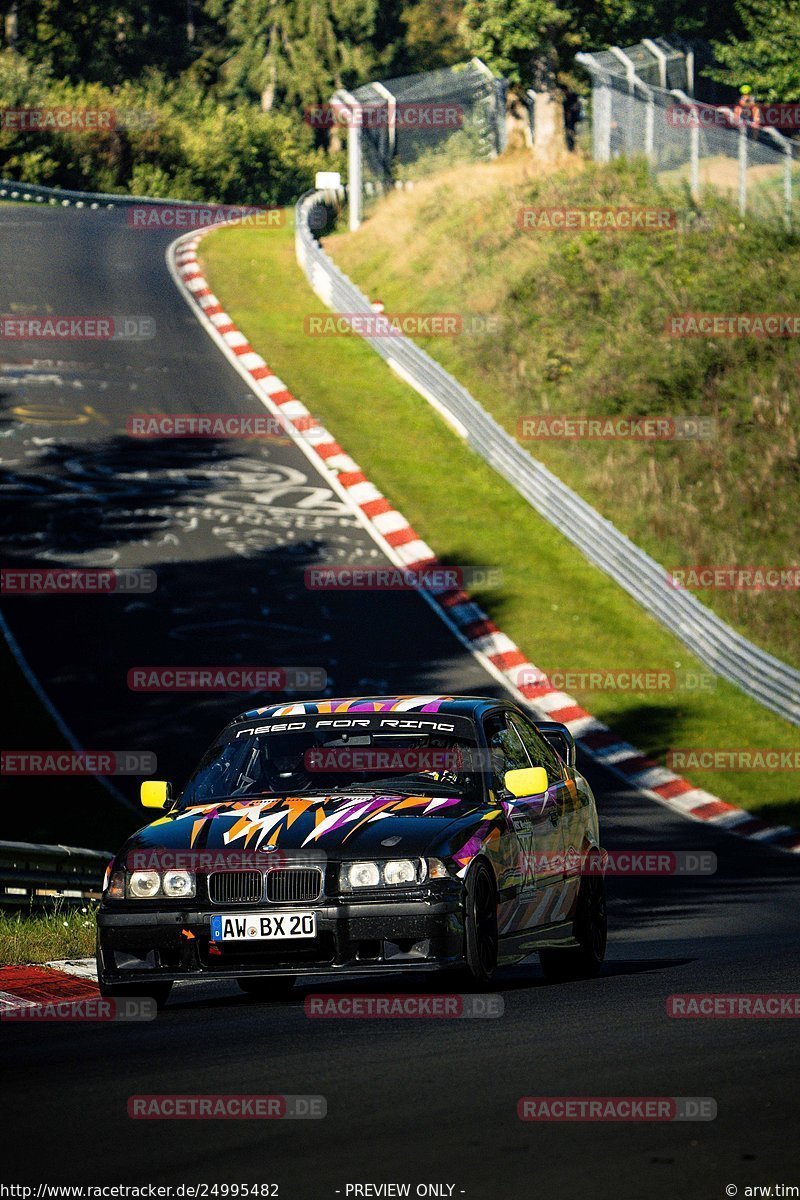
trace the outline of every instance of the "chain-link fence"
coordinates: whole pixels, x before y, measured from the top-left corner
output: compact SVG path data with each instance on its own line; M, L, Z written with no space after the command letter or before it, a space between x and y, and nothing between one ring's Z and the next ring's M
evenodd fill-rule
M359 202L368 204L387 189L414 181L453 163L493 158L505 147L505 85L477 58L461 66L366 84L351 93L339 89L330 102L337 115L337 124L347 127L351 226L357 225L360 214Z
M800 144L769 124L770 109L760 105L753 118L737 106L701 102L692 97L696 64L690 54L667 57L664 39L661 46L651 41L636 47L576 56L592 77L592 150L595 161L606 162L618 156L644 155L661 180L667 183L687 182L694 197L699 199L708 186L735 198L741 213L752 212L762 217L779 219L789 227L800 228ZM656 47L664 57L658 58L648 47ZM778 115L785 118L784 106L777 106ZM650 55L645 62L642 49Z

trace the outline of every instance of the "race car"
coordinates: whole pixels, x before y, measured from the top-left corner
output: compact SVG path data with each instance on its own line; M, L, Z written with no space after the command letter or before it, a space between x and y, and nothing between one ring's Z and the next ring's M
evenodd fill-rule
M552 980L598 973L606 951L607 913L597 809L590 786L575 767L575 742L565 725L534 720L510 702L483 697L411 696L334 699L272 705L244 712L222 730L178 796L165 781L146 780L141 788L141 803L164 813L131 837L108 867L98 917L97 968L102 995L147 995L163 1005L175 980L236 979L243 991L263 999L277 999L302 977L456 969L478 987L487 985L499 967L538 953L543 972Z

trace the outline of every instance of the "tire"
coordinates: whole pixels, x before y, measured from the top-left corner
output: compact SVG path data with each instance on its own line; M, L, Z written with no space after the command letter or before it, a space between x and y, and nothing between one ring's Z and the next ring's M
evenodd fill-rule
M166 1004L173 986L173 981L155 981L151 983L135 984L106 984L98 974L98 984L101 996L109 998L135 997L155 1000L158 1010L162 1009Z
M490 982L496 972L498 952L497 897L494 877L488 866L480 861L468 874L465 887L465 960L468 977L473 984L484 986Z
M262 1001L270 1001L277 1002L287 998L295 981L296 976L262 976L260 977L239 977L237 982L241 990L253 998Z
M544 949L539 952L540 963L546 978L552 982L594 977L599 974L605 955L607 936L607 911L605 881L601 874L590 874L582 877L574 926L574 935L580 944L578 948L560 949Z

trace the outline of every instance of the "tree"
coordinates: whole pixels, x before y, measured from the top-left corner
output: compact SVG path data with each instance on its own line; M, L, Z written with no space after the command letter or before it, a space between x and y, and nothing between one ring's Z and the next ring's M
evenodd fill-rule
M299 106L326 101L338 87L352 85L368 78L375 59L370 40L374 33L377 0L234 0L224 14L228 43L232 52L226 65L226 73L231 92L259 97L263 110L269 110L278 103ZM220 11L225 6L217 4L212 13Z
M6 43L31 60L49 65L55 76L77 82L82 80L114 84L139 76L146 67L157 67L173 75L188 65L192 53L187 35L187 0L59 0L0 0Z
M410 69L415 72L432 70L453 65L469 57L461 33L461 21L464 5L463 0L417 0L417 2L404 6L401 17L405 30L404 44L406 56Z
M554 0L465 0L463 20L464 37L470 52L480 58L496 73L506 78L514 91L521 96L529 88L539 91L550 90L556 86L559 68L577 47L579 39L573 28L571 13Z
M744 37L733 39L726 43L714 43L715 55L721 66L707 72L712 79L737 87L749 84L759 101L800 102L800 0L737 0L736 7L745 32Z

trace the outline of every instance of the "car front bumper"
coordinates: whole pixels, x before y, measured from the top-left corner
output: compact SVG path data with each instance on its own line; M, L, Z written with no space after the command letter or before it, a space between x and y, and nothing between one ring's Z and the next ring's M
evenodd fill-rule
M315 939L287 941L243 941L213 943L210 936L211 910L125 911L123 907L101 908L98 914L98 969L104 984L133 984L157 979L166 980L281 975L355 974L448 968L463 963L464 932L463 909L458 898L434 900L352 902L302 907L303 912L315 911L318 931ZM237 908L262 915L270 911L260 906Z

